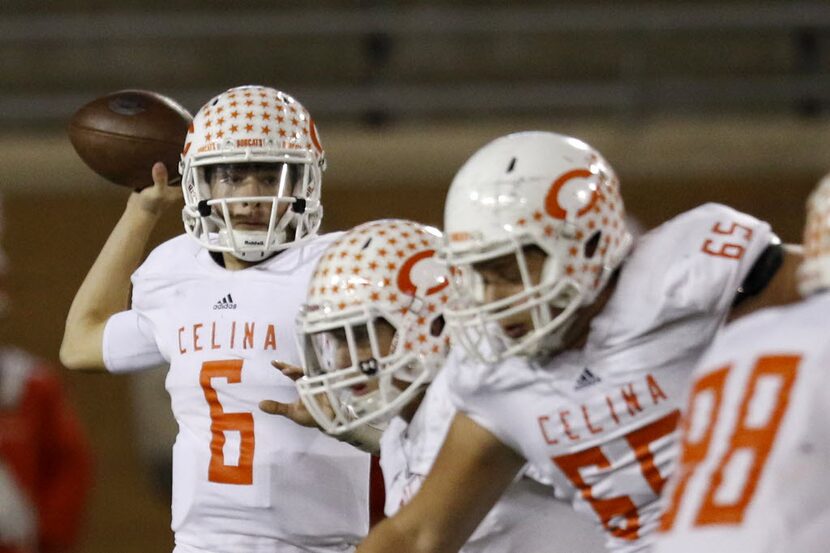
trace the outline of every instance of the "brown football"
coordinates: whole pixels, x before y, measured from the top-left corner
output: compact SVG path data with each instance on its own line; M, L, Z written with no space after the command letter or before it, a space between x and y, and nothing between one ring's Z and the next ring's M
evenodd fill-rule
M137 189L152 185L151 169L155 162L163 161L172 184L178 182L178 165L186 134L192 118L186 109L173 100L155 92L140 90L123 90L96 99L81 107L70 119L68 130L70 141L80 157L92 170L113 183Z

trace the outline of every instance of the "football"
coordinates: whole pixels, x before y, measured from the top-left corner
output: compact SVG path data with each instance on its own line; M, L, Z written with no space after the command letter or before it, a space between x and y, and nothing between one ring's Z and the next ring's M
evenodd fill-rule
M68 128L69 138L77 154L92 170L113 183L135 189L140 189L152 185L151 170L155 162L162 161L167 168L171 184L178 182L178 165L183 144L192 118L186 109L173 100L155 92L140 90L122 90L96 99L83 106L71 117Z

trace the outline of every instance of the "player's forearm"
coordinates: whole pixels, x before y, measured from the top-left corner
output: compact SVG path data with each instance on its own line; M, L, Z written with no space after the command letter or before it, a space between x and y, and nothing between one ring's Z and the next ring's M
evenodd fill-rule
M384 551L399 553L455 553L460 549L525 464L525 459L463 413L457 413L435 462L417 494L393 516L374 528L366 540L358 549L358 553L378 553Z
M135 194L129 200L126 208L78 290L68 313L60 355L62 363L70 369L103 369L102 337L104 327L109 317L128 308L129 302L130 277L141 261L151 233L159 218L161 212L153 212L141 206Z
M459 548L448 548L447 544L443 543L439 536L425 528L406 528L406 522L399 517L393 517L383 521L375 526L364 541L359 545L355 553L455 553Z

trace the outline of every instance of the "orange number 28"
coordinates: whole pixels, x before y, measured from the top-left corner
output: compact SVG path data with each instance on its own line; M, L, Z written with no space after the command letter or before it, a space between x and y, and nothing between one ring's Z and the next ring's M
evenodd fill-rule
M218 395L212 384L213 378L224 378L228 384L240 383L243 360L204 361L200 374L200 383L209 407L211 426L210 459L208 477L209 482L242 485L250 485L253 481L253 461L255 445L253 415L249 413L226 413L218 399ZM226 464L223 450L226 440L225 432L238 432L240 436L239 459L236 465Z
M743 519L745 510L752 498L789 402L789 395L795 379L800 357L791 355L761 357L753 368L740 403L737 418L725 453L717 462L709 482L705 485L703 501L694 520L694 526L705 526L715 524L739 524ZM707 457L722 403L724 387L731 367L726 366L708 374L696 382L691 393L688 413L685 424L677 485L661 522L661 531L669 531L673 525L688 483L700 463ZM752 452L752 462L747 467L743 487L734 499L724 501L717 498L724 479L736 453ZM778 382L776 396L766 419L759 425L750 415L750 410L762 379L773 379ZM708 418L699 438L693 441L689 434L689 427L695 416L695 406L704 403L696 401L707 395L711 396Z

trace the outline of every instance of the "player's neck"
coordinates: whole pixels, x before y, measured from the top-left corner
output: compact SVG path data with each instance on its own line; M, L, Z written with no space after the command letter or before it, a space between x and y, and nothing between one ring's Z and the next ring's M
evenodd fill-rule
M399 413L399 416L408 423L411 423L412 419L420 406L427 388L425 387L418 392L412 400L403 407Z
M254 261L256 262L242 260L236 257L229 253L223 251L222 255L223 263L225 268L232 271L241 270L248 268L257 264L262 261Z
M576 319L566 335L565 343L568 345L564 349L582 349L586 344L590 333L591 323L596 316L602 312L615 290L618 280L619 271L616 271L606 286L593 303L580 309L576 315Z
M217 252L211 252L211 256L216 263L228 270L232 271L243 270L253 266L257 265L275 256L278 252L271 255L261 260L253 261L246 261L238 258L227 252L221 252L221 255Z

